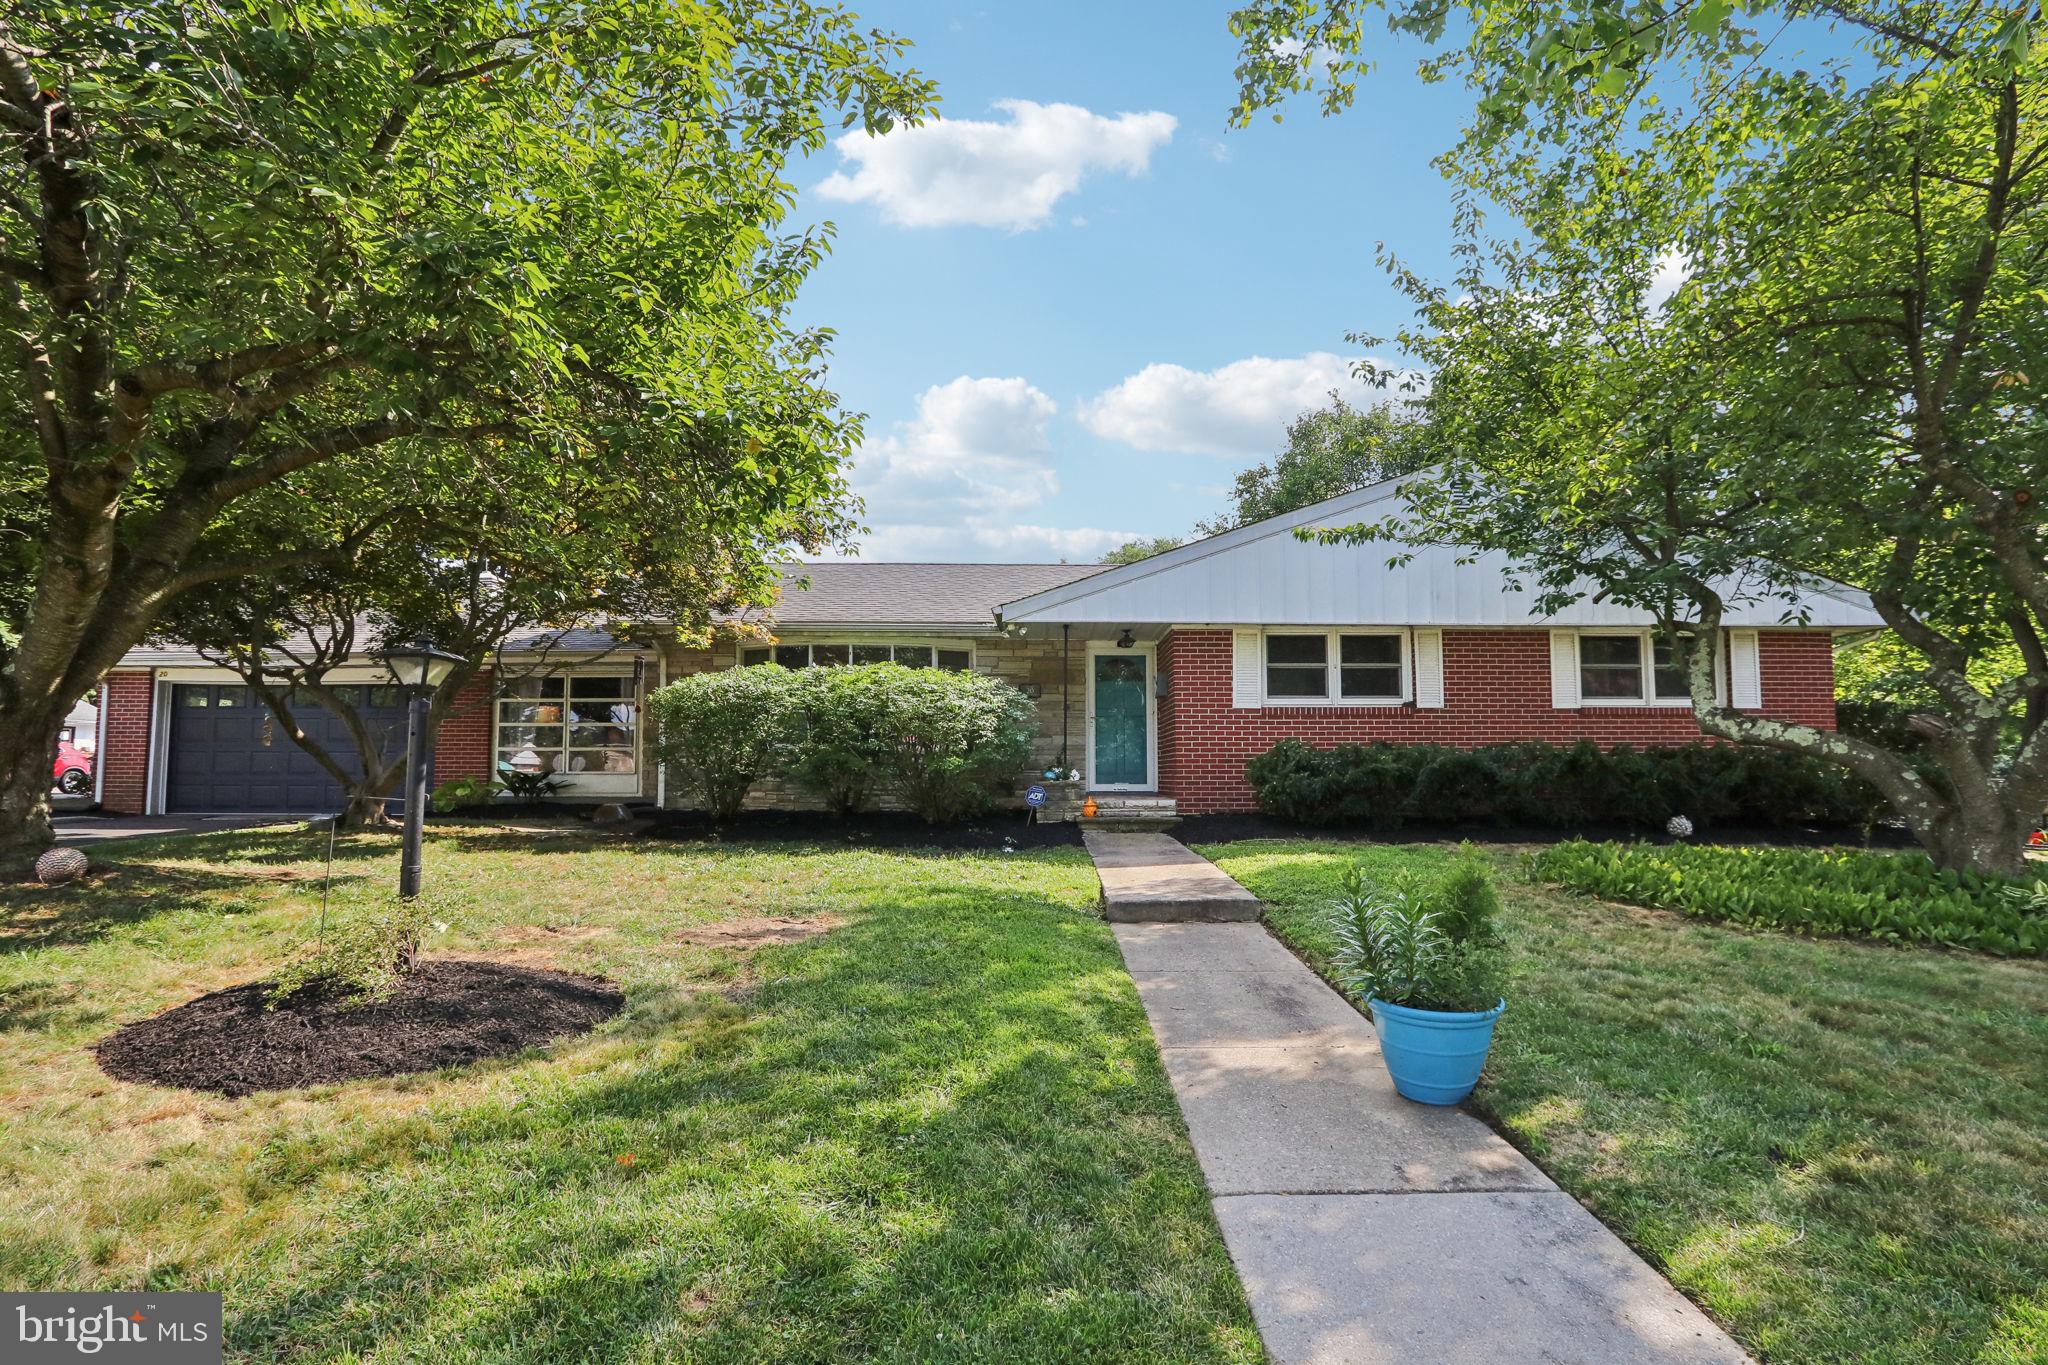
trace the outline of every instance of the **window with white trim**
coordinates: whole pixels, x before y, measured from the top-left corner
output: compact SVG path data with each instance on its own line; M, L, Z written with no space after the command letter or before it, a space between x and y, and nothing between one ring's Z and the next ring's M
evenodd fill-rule
M638 711L631 674L575 674L510 680L501 687L496 705L495 755L498 767L526 773L629 775L637 772Z
M774 662L786 668L853 666L893 662L911 667L938 668L951 671L970 671L973 661L972 649L922 643L890 643L838 642L746 647L740 651L740 665L751 666Z
M1658 630L1581 632L1577 639L1580 698L1585 705L1686 704L1690 699L1690 688L1682 665L1671 642Z
M1326 699L1330 695L1327 635L1317 634L1268 634L1265 641L1266 657L1266 695L1273 699Z
M1354 632L1350 631L1269 631L1264 636L1265 698L1277 704L1336 703L1358 705L1400 703L1408 698L1407 640L1401 631Z

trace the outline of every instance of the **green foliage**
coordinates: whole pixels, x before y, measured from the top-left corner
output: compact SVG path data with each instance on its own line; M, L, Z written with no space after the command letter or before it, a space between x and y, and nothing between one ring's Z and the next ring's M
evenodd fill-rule
M738 815L753 784L773 772L782 757L795 674L775 664L694 673L652 693L648 709L656 728L657 754L715 821L729 821Z
M888 694L885 770L891 788L908 808L932 823L957 819L987 810L998 792L1019 774L1029 755L1033 710L1027 697L1010 685L979 674L905 668L892 664L871 666L885 677Z
M399 977L415 965L424 936L434 925L430 912L419 900L395 902L323 918L313 944L273 976L266 1000L274 1007L303 989L334 991L352 1003L367 1004L387 998L397 986Z
M437 812L446 813L488 804L498 792L505 789L504 785L484 778L463 777L450 780L437 785L431 794L431 804Z
M1230 494L1232 509L1197 527L1200 534L1210 535L1278 515L1365 486L1424 468L1441 457L1420 404L1405 401L1356 407L1334 393L1328 406L1302 414L1288 424L1285 447L1274 459L1238 473Z
M1110 565L1124 565L1138 562L1177 547L1185 543L1184 537L1160 536L1127 541L1104 555L1101 562Z
M1972 872L1941 869L1924 855L1802 849L1772 849L1686 845L1657 847L1572 841L1542 851L1531 864L1538 877L1590 895L1707 918L1798 933L1865 937L1887 942L1975 950L2001 955L2048 954L2048 912L2032 898L2032 888Z
M522 803L538 802L567 786L566 779L556 774L547 772L529 772L502 765L499 769L500 784L506 792Z
M1324 751L1290 738L1249 762L1246 774L1262 811L1309 826L1393 831L1412 823L1435 825L1484 824L1569 830L1602 824L1660 831L1672 816L1683 814L1702 830L1716 825L1775 826L1818 824L1861 828L1883 810L1875 795L1837 767L1793 753L1742 745L1677 745L1641 749L1518 743L1463 749L1431 745L1340 745Z
M826 251L830 228L787 222L797 192L788 171L846 127L881 132L930 111L933 87L903 64L906 43L839 7L802 0L448 0L448 4L227 0L197 7L85 1L8 7L0 21L0 259L11 351L0 376L0 678L0 766L25 772L62 710L187 592L303 566L455 555L564 597L672 602L686 622L760 595L789 547L820 548L850 527L843 463L861 425L823 384L828 333L792 316L797 293ZM0 843L21 836L13 803L0 813ZM463 521L492 533L479 549L458 532Z
M1428 0L1252 0L1232 17L1241 41L1241 118L1316 85L1339 110L1366 69L1366 13L1429 46L1423 70L1468 86L1476 99L1462 139L1438 164L1461 190L1453 277L1431 280L1382 255L1417 319L1390 341L1430 372L1424 407L1446 461L1416 480L1408 506L1371 525L1324 528L1326 541L1462 544L1502 553L1539 614L1591 595L1709 635L1734 608L1792 615L1811 574L1860 585L1899 640L1855 661L1849 687L1928 711L1952 738L1931 752L1897 753L1817 728L1703 703L1695 708L1707 733L1804 751L1850 768L1875 785L1942 862L2012 870L2018 831L2048 800L2048 537L2043 535L2048 479L2048 183L2037 156L2048 106L2048 48L2039 11L1947 0L1911 5L1540 3L1508 6ZM1819 64L1775 35L1815 19L1856 52Z
M672 764L714 820L736 817L752 785L763 776L784 778L821 797L840 814L859 810L877 790L885 790L930 822L948 821L979 813L1018 775L1029 753L1032 711L1028 698L1012 686L978 674L892 664L789 670L770 664L693 675L656 692L650 701L662 761Z
M844 816L864 809L889 772L891 719L900 675L909 671L894 665L865 665L858 667L813 668L797 671L786 702L788 747L782 771L791 782L823 800L829 809Z
M1342 873L1339 892L1326 909L1334 965L1341 983L1359 997L1425 1010L1481 1011L1493 1008L1503 996L1506 980L1506 949L1497 924L1499 905L1486 870L1469 857L1440 878L1396 883L1376 879L1356 863Z

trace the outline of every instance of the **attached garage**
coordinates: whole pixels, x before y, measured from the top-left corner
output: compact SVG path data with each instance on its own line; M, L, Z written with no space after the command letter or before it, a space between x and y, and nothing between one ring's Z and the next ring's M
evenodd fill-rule
M266 812L317 813L340 809L341 787L291 736L249 687L234 684L178 683L169 688L165 802L167 811L194 813ZM343 686L335 690L356 706L389 755L401 754L405 740L404 694L392 686ZM292 705L292 715L303 730L352 771L359 771L354 745L340 719L309 696Z

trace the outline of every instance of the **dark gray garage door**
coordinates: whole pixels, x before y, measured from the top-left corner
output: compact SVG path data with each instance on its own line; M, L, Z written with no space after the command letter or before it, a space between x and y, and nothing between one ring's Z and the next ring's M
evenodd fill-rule
M170 811L309 813L335 811L340 803L340 786L295 742L248 687L182 683L172 688L167 803ZM386 687L340 687L335 690L357 705L390 754L402 752L405 739L404 702L398 688ZM307 696L291 708L298 724L352 771L360 770L344 725L325 707Z

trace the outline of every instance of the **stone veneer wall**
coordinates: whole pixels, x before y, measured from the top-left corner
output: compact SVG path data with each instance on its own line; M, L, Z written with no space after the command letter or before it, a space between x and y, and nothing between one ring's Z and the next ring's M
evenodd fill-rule
M1028 640L991 633L971 638L975 671L1022 688L1034 684L1041 692L1034 704L1036 713L1031 766L1018 775L1014 793L1005 804L1021 807L1023 790L1054 762L1063 744L1063 703L1070 763L1078 768L1085 737L1085 644L1079 638L1072 642L1069 659L1063 669L1060 641ZM670 649L668 656L669 681L694 673L737 666L739 645L721 641L708 649ZM749 809L816 809L816 799L779 781L758 782L746 802ZM783 637L786 643L874 638L851 630L842 634L811 632ZM669 806L688 806L689 797L671 774L667 796ZM899 808L886 797L877 803L883 809Z

